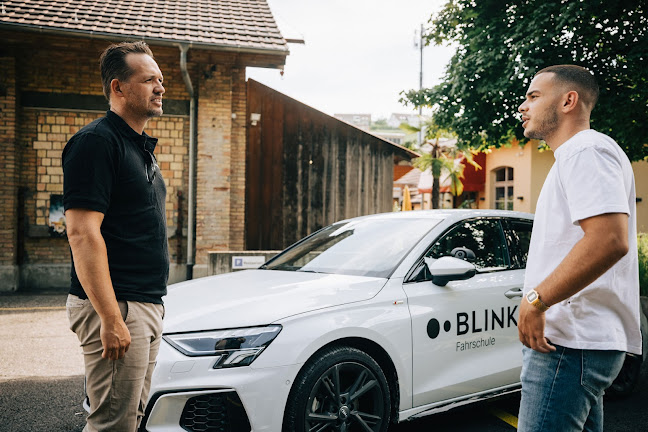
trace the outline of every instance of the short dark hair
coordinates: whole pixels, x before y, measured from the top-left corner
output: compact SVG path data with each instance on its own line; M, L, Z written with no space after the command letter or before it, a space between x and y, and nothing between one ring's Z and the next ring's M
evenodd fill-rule
M114 78L122 81L127 81L133 73L126 61L126 56L131 53L142 54L146 54L154 58L152 51L146 43L142 41L124 42L117 44L113 44L106 48L101 55L99 60L100 64L101 76L104 95L110 103L111 83Z
M545 68L537 72L536 76L543 73L553 73L556 79L560 84L568 86L573 86L583 101L591 110L595 105L599 96L599 87L597 81L592 72L583 67L575 65L553 65Z

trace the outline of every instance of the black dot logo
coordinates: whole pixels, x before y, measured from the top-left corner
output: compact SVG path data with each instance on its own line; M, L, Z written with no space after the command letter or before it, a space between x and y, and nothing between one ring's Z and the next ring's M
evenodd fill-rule
M438 320L433 318L434 319L430 319L427 325L427 333L430 338L433 339L437 338L440 333L441 326ZM448 333L451 329L451 322L447 319L443 324L443 330Z
M432 339L434 339L439 335L440 331L440 325L439 321L435 319L432 319L428 322L427 327L427 332L428 336Z

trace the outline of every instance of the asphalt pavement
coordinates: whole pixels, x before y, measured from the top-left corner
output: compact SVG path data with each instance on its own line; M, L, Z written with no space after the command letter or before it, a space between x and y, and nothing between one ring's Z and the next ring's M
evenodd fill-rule
M69 330L65 307L67 295L61 291L52 291L41 294L0 294L0 408L0 431L61 432L81 431L85 423L85 413L81 405L83 398L83 365L82 352L75 334Z
M37 294L0 294L0 432L28 431L33 432L81 432L85 423L85 413L82 407L83 391L83 364L81 350L75 335L69 330L65 307L66 294L60 291ZM515 431L516 417L519 405L519 396L509 397L473 405L392 426L389 432L506 432ZM620 400L605 400L605 432L648 432L648 363L642 368L642 378L636 392L628 398Z

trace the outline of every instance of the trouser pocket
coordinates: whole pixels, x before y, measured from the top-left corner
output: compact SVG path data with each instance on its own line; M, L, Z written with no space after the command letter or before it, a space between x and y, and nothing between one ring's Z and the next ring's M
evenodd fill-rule
M82 299L75 295L69 294L66 301L66 313L68 318L70 331L71 330L76 333L78 327L83 320L83 315L85 310L90 304L89 299Z
M620 351L598 350L582 350L582 366L581 385L596 398L601 397L606 389L610 386L618 374L623 364L625 357L625 353Z

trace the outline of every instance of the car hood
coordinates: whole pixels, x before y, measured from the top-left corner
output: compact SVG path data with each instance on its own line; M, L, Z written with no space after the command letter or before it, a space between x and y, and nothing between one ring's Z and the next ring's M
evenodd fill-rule
M202 278L169 286L168 294L163 298L165 306L164 333L243 327L269 324L286 317L315 310L369 299L375 296L388 280L383 278L272 270L249 270Z

